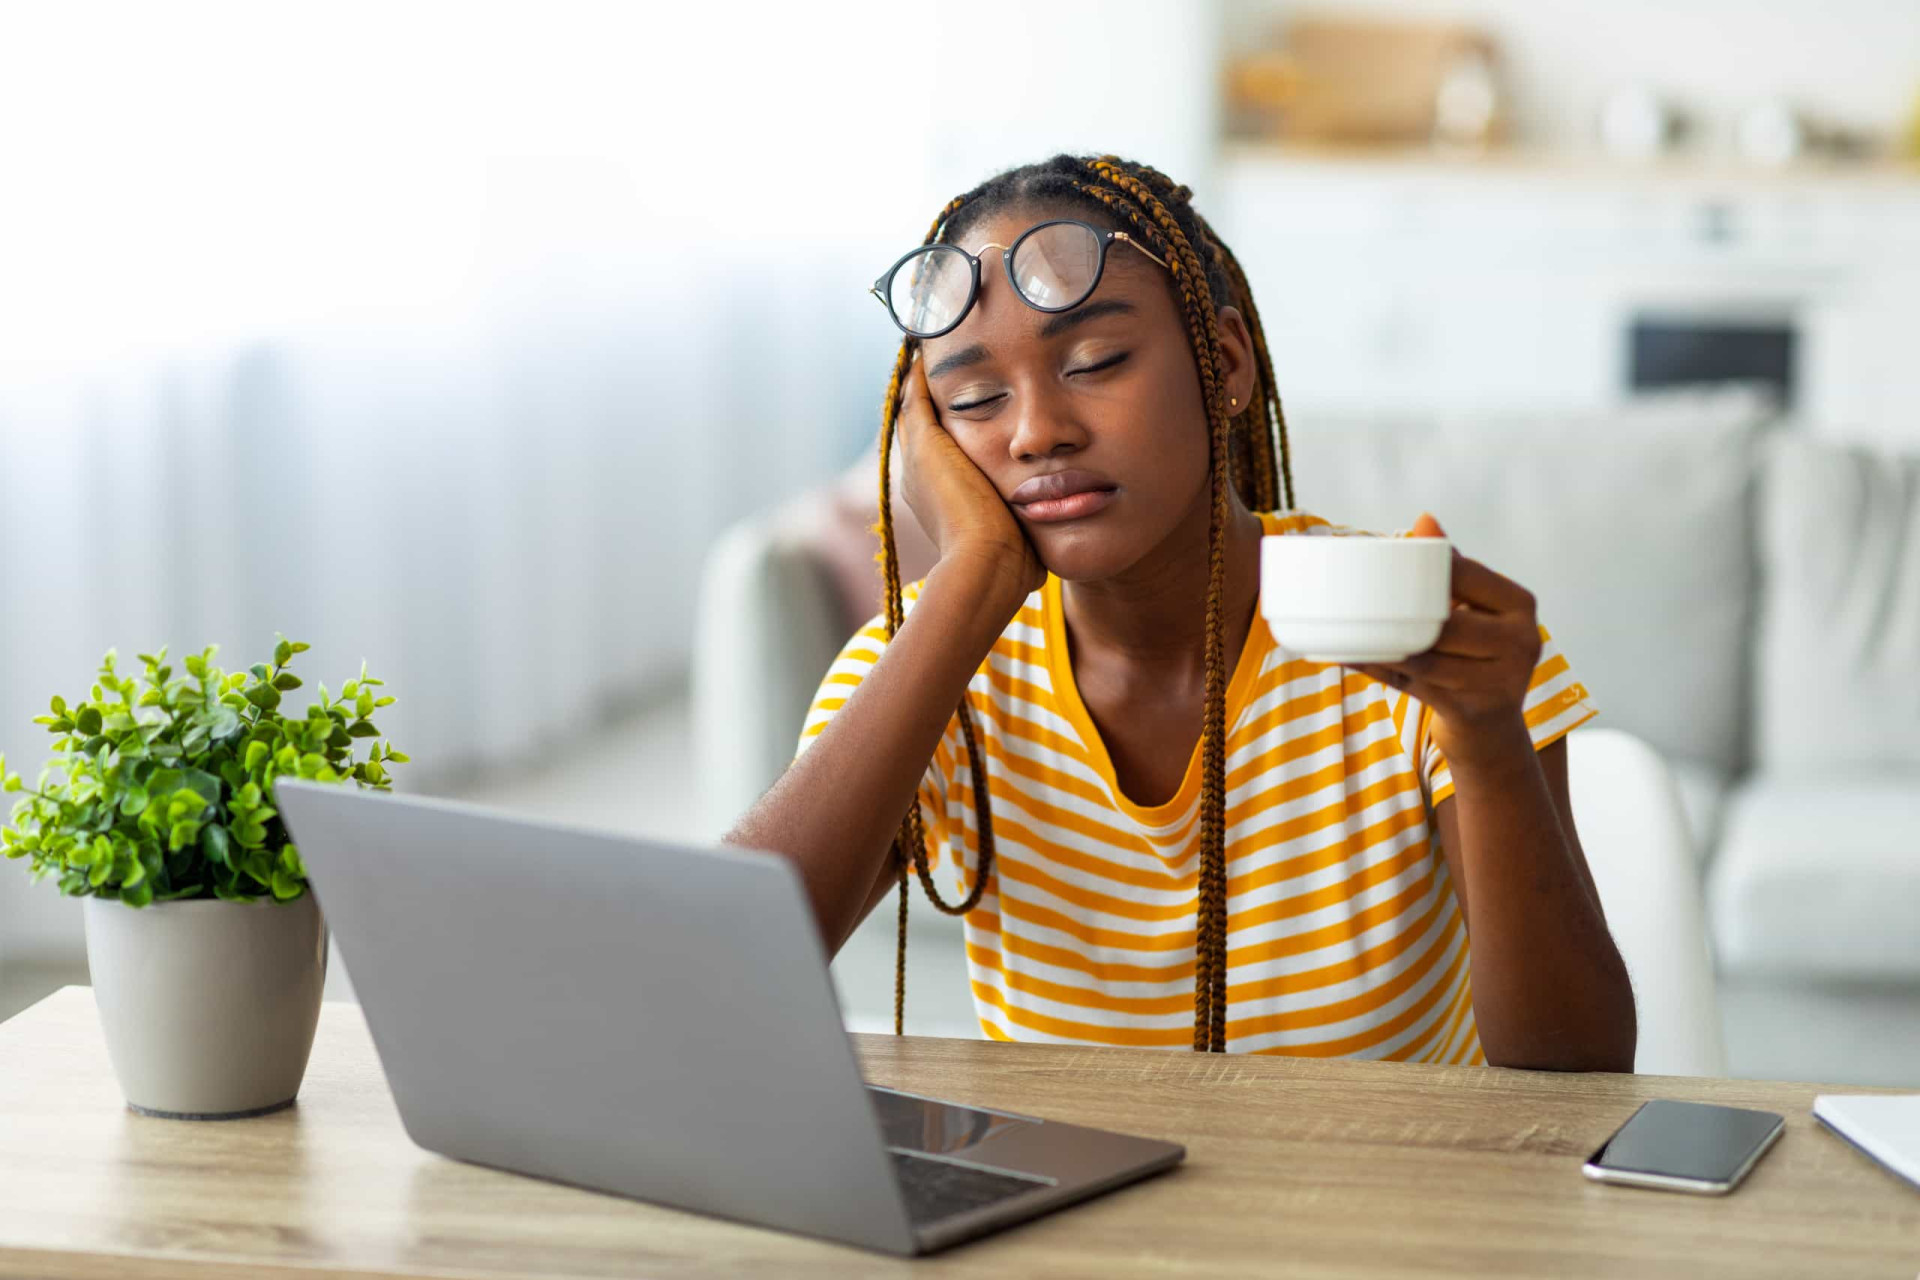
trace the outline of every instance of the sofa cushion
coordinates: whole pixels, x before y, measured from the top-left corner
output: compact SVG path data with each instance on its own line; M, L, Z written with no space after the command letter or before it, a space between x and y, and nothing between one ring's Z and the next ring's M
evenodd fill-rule
M1470 420L1313 417L1290 425L1298 506L1342 523L1385 531L1409 528L1422 510L1432 511L1464 552L1529 587L1539 600L1539 614L1594 697L1604 723L1642 736L1668 756L1695 759L1731 775L1741 769L1746 752L1748 664L1754 578L1750 506L1758 417L1750 408L1706 408L1688 415L1664 403L1657 412Z
M1668 760L1685 813L1696 859L1703 864L1708 861L1717 844L1730 783L1727 775L1713 765L1681 757L1672 757Z
M1819 780L1799 776L1761 775L1741 786L1728 803L1721 845L1709 875L1709 913L1722 971L1742 975L1794 975L1806 979L1920 979L1920 774L1903 778Z
M1760 767L1773 773L1920 772L1920 455L1891 455L1795 435L1783 435L1768 444L1762 471L1759 531L1764 590L1756 648L1756 746Z
M836 587L813 547L770 519L744 521L730 528L710 549L703 569L695 619L692 664L692 747L705 829L724 831L779 777L790 763L808 705L847 635Z

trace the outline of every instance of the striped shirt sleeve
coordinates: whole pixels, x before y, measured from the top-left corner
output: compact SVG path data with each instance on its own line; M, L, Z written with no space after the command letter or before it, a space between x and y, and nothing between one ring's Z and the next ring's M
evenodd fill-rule
M888 642L883 616L876 616L847 641L827 672L808 709L795 752L796 760L808 749L844 705L871 669L876 665ZM922 817L929 829L930 844L944 837L944 815L946 811L946 765L952 761L958 734L956 723L951 720L919 784L918 796ZM902 599L903 613L910 614L918 595L918 582L903 588Z
M1535 750L1541 750L1599 714L1583 684L1575 677L1566 658L1543 625L1540 629L1542 647L1522 710ZM1453 796L1454 788L1448 763L1431 736L1432 710L1422 705L1419 711L1417 734L1418 756L1433 806Z

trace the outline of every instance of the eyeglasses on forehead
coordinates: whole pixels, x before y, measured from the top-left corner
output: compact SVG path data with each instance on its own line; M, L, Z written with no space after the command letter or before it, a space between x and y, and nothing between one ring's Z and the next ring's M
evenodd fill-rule
M1051 314L1072 309L1092 294L1104 273L1108 251L1115 242L1125 242L1167 271L1169 264L1124 231L1106 230L1076 219L1051 219L1027 228L1011 245L985 244L980 250L1000 249L1008 283L1027 306ZM910 337L927 340L949 333L965 319L979 295L982 258L951 244L938 243L915 248L893 264L869 289L887 308L895 324Z

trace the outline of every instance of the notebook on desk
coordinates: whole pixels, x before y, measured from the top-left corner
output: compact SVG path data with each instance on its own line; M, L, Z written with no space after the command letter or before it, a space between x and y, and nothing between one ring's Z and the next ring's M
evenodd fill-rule
M1812 1112L1818 1121L1881 1165L1920 1189L1920 1094L1901 1095L1817 1095Z

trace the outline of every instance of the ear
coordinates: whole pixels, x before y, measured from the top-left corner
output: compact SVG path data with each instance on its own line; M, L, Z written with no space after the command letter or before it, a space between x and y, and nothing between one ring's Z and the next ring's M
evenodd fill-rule
M1242 314L1231 305L1218 308L1217 317L1225 395L1229 398L1229 415L1237 414L1247 409L1254 391L1257 376L1251 332Z

